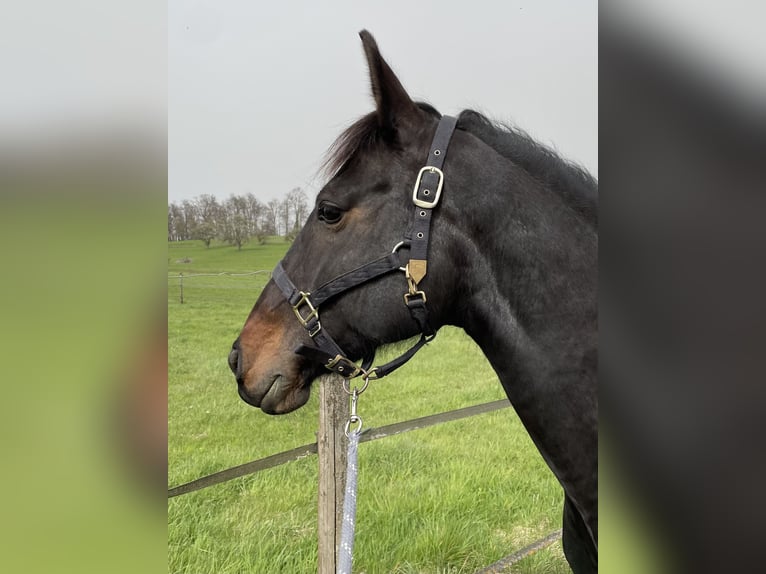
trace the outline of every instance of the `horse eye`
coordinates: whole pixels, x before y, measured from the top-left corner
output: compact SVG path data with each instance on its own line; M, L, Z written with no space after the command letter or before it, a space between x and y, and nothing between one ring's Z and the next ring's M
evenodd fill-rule
M318 216L319 220L329 224L334 224L340 221L343 214L343 211L335 205L328 203L321 203L318 209Z

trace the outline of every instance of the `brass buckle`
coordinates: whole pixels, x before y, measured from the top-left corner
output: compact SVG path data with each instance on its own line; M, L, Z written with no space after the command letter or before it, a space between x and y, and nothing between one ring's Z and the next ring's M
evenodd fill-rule
M433 166L424 166L419 172L413 189L412 200L415 205L422 208L432 208L436 206L440 198L444 180L444 174L440 169ZM429 201L422 200L418 198L418 190L420 186L423 175L425 172L432 173L436 173L439 177L433 200Z
M315 317L317 320L317 326L313 333L309 333L311 337L312 337L321 330L321 325L319 322L319 318L318 309L315 308L309 298L311 293L300 292L301 298L292 308L297 318L304 328L308 328L308 322ZM305 316L301 314L301 309L304 305L308 307L308 312Z

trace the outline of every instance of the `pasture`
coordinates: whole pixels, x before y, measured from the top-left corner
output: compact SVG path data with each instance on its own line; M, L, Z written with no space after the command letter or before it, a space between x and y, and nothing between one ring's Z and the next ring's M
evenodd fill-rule
M471 573L559 528L563 492L539 455L511 408L361 445L359 456L359 486L354 571L368 573ZM171 487L213 472L314 441L318 415L315 392L306 407L282 417L268 416L241 401L225 357L273 268L289 245L276 237L265 245L247 244L241 250L215 242L207 250L201 242L168 243L168 275L266 270L263 274L243 276L192 277L184 280L184 304L179 304L179 279L168 278L168 483ZM317 458L310 457L273 469L168 500L168 572L181 574L286 573L316 573ZM435 341L393 376L373 383L360 399L359 408L366 427L379 426L506 397L496 377L477 346L458 329L442 329ZM516 564L512 573L569 573L559 542Z

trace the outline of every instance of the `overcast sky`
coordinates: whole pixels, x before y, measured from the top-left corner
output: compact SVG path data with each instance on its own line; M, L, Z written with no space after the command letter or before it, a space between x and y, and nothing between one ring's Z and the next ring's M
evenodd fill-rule
M367 27L375 37L382 53L413 98L431 102L442 113L455 114L466 108L476 109L493 118L513 123L598 175L597 1L459 2L455 1L317 2L187 1L169 0L169 201L178 201L207 193L218 197L251 192L264 201L282 196L296 186L304 188L312 200L322 184L316 172L326 149L347 124L373 109L366 66L357 31Z

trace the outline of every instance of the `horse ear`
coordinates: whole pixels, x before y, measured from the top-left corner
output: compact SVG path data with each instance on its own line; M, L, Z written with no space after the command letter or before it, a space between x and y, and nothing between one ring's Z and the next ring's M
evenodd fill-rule
M402 127L406 120L417 115L418 109L390 67L380 54L377 44L373 36L366 30L362 30L359 34L362 41L369 69L372 92L375 100L379 126L382 128L384 134L394 135L398 129Z

